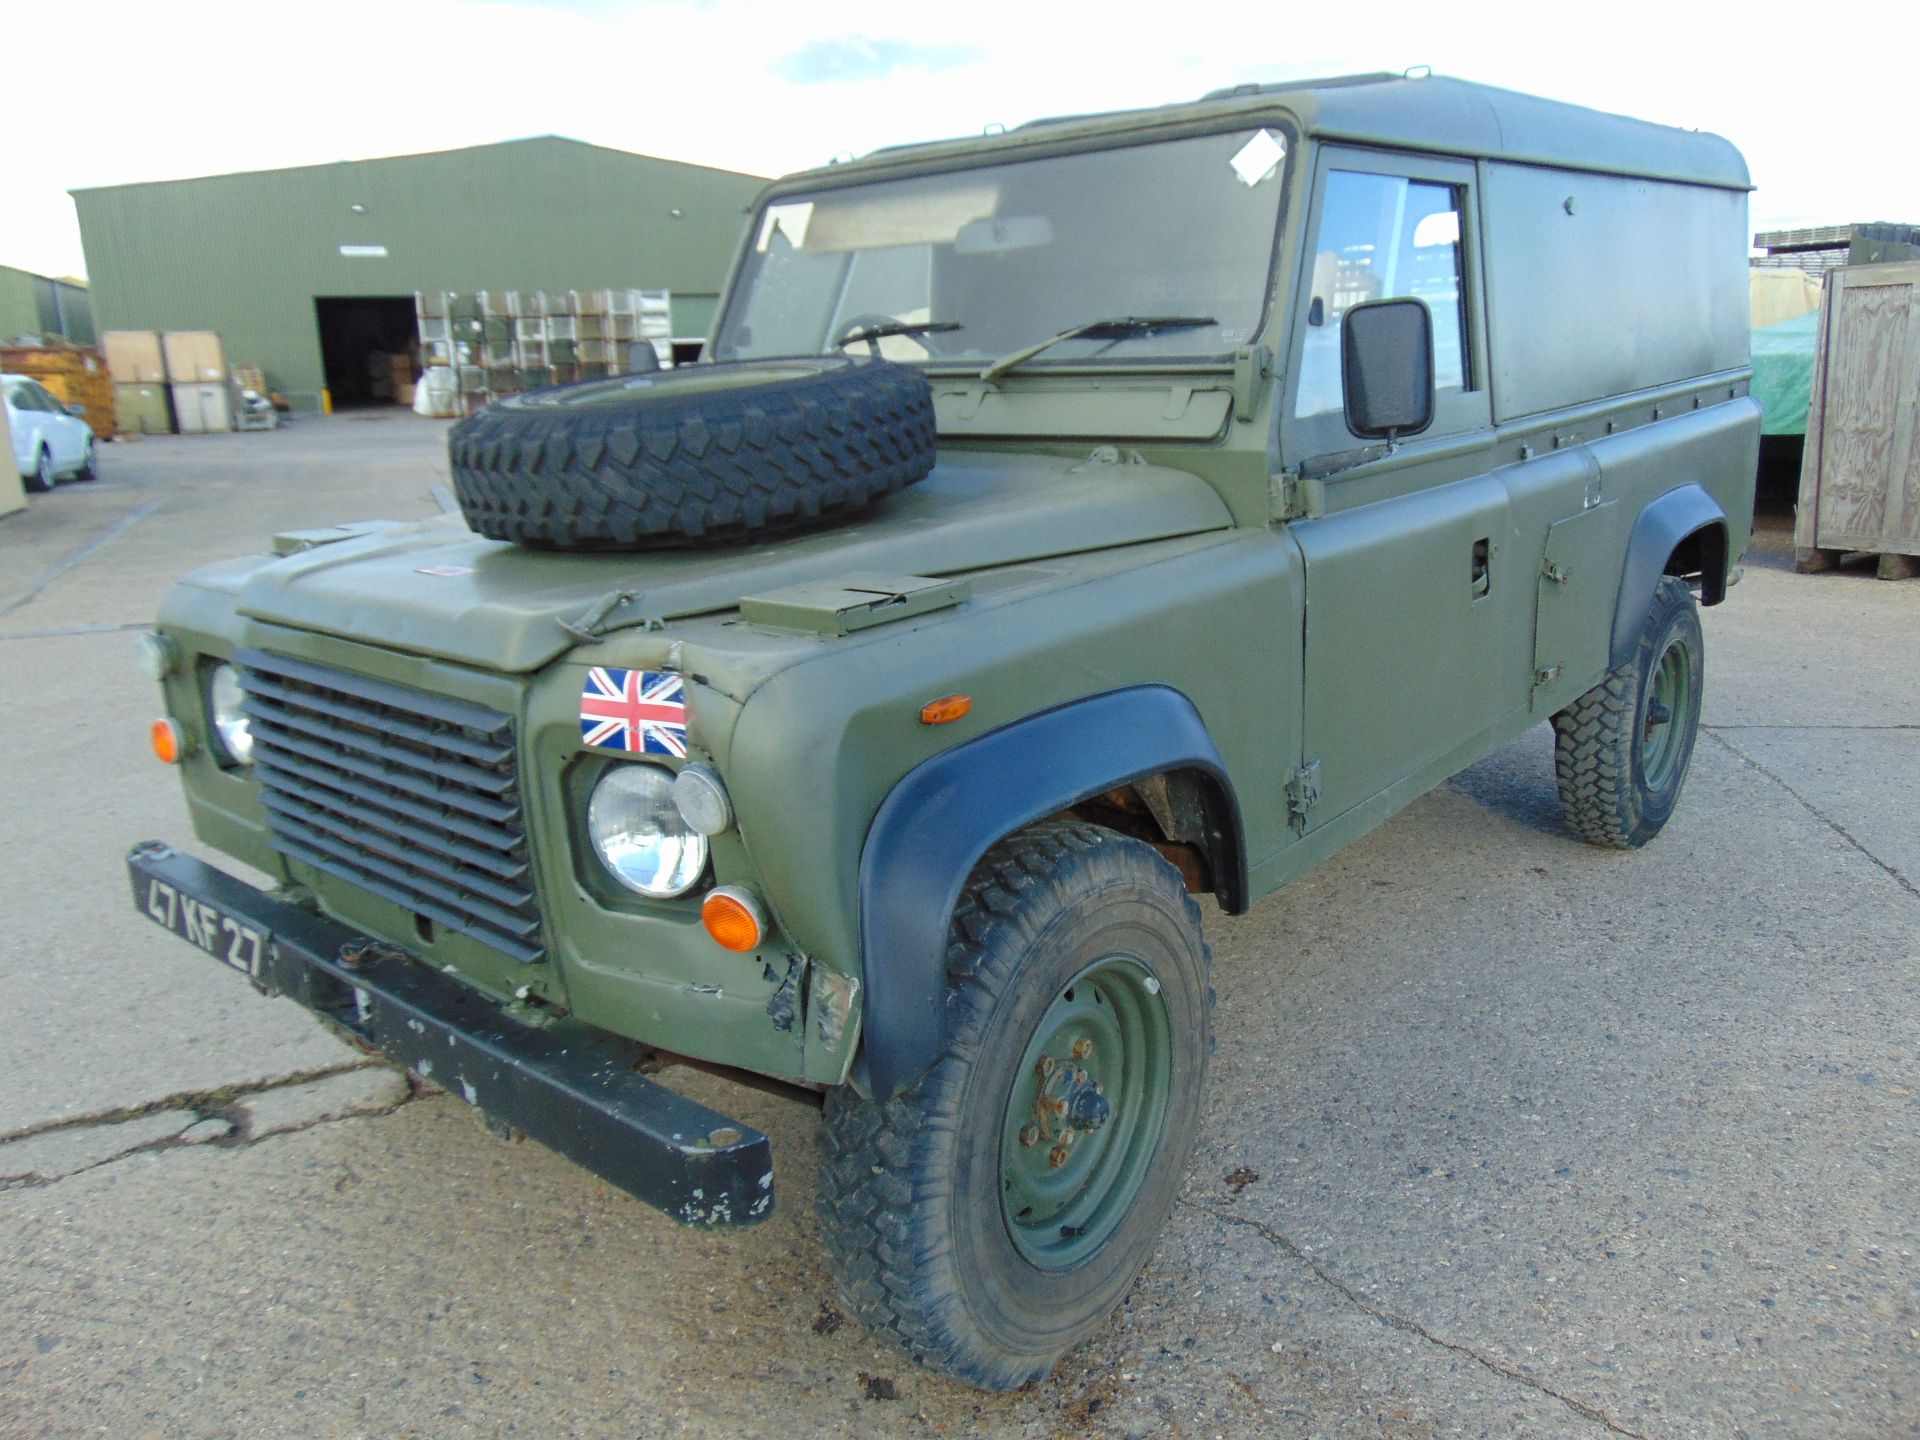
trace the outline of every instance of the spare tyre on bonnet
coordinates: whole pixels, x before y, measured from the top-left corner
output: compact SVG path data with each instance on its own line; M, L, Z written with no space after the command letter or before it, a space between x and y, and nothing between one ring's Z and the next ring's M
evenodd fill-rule
M455 427L448 440L455 495L469 526L483 536L541 548L599 550L724 543L848 515L923 478L932 468L937 446L929 382L916 370L882 361L830 356L700 366L551 387L504 399Z

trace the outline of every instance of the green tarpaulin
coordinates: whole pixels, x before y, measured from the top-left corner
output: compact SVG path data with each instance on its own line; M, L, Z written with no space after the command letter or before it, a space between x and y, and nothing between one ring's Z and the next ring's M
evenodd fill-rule
M1821 316L1815 312L1750 332L1753 375L1751 392L1763 410L1763 435L1804 435L1806 428L1816 345Z

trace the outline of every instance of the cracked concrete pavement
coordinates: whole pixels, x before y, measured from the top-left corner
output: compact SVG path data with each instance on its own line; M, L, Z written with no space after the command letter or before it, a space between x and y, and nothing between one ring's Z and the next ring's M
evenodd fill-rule
M289 528L431 513L445 476L440 425L388 417L107 447L98 484L61 488L0 525L0 812L10 855L0 965L10 1002L0 1028L0 1436L856 1435L1873 1437L1920 1436L1920 1066L1914 1057L1920 959L1920 583L1791 574L1775 521L1727 606L1708 613L1707 726L1679 816L1653 847L1625 856L1578 846L1558 824L1546 731L1538 727L1244 918L1208 917L1221 1005L1211 1103L1195 1166L1152 1265L1116 1318L1047 1385L986 1397L923 1374L870 1341L838 1306L813 1233L809 1105L691 1071L662 1078L768 1131L775 1145L781 1213L736 1235L687 1232L535 1145L497 1142L468 1108L350 1050L132 914L120 858L132 840L189 840L174 781L143 749L153 691L132 666L132 639L175 574Z

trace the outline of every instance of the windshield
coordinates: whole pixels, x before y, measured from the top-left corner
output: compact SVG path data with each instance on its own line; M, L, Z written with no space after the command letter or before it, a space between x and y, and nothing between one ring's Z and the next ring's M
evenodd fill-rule
M887 359L979 365L1088 322L1119 316L1205 317L1205 324L1117 333L1111 328L1061 340L1034 365L1107 357L1117 361L1224 355L1248 343L1262 319L1283 184L1288 138L1276 128L1243 127L1233 131L784 196L761 211L715 346L715 359L734 360L836 352L853 335L852 354L875 345ZM857 333L877 327L912 328L925 327L866 342Z

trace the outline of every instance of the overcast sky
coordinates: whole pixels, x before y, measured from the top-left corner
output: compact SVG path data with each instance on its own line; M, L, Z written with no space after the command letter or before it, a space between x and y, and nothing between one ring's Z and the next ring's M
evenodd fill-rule
M1049 5L1043 0L976 0L964 5L775 0L329 0L324 4L169 0L73 5L6 0L0 6L11 140L0 163L0 263L52 274L85 273L69 188L433 150L543 133L768 176L888 144L965 134L1042 115L1164 104L1233 83L1428 66L1439 72L1727 136L1748 156L1754 229L1881 219L1920 223L1920 166L1912 161L1914 4L1855 2L1816 22L1803 6L1774 22L1764 7L1682 0L1593 6L1385 0L1339 6L1208 0L1186 5Z

